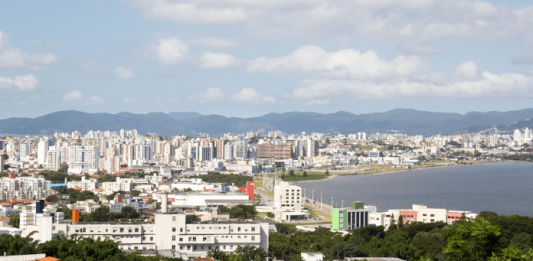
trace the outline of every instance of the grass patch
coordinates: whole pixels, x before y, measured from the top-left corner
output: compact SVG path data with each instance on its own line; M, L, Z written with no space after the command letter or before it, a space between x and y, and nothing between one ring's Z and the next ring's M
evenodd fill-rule
M304 171L295 171L293 176L289 175L289 172L278 174L279 179L280 178L284 175L283 181L293 182L303 181L316 180L320 180L328 178L329 177L325 175L325 172L307 172L307 176L303 175Z

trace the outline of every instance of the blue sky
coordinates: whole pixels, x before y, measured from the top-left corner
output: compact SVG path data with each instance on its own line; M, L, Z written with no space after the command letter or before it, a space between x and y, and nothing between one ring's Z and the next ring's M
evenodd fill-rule
M369 113L401 108L464 113L470 111L506 111L533 107L533 8L528 1L411 0L193 0L11 1L0 1L0 118L19 117L34 117L61 110L115 113L125 111L136 113L186 111L242 117L257 116L272 112L300 111Z

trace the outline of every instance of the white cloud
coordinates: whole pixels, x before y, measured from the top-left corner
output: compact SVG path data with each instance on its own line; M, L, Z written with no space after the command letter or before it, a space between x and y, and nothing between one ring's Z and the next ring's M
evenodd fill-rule
M231 100L236 103L247 104L252 104L273 103L271 104L276 103L276 99L272 96L263 95L252 88L243 88L241 91L232 95Z
M140 11L143 16L154 19L168 20L179 23L190 24L216 23L214 24L242 22L248 19L247 15L244 9L238 6L228 7L218 7L214 5L199 5L191 1L180 1L180 2L165 0L133 0L135 1L130 1L136 9Z
M345 98L357 100L383 100L406 99L447 98L533 98L533 76L511 73L496 75L489 72L483 72L480 78L475 80L456 80L440 84L431 82L411 81L399 80L381 83L353 80L306 80L298 87L294 89L290 97L306 101L310 101L318 99Z
M7 40L7 36L0 31L0 68L28 69L33 70L44 70L49 68L57 62L57 57L53 54L31 54L16 48L12 48L9 44Z
M36 77L32 74L21 76L16 76L14 79L0 76L0 92L32 92L36 90L39 86L39 82Z
M469 61L461 64L455 68L455 71L459 74L468 79L472 79L477 77L476 76L478 75L478 68L475 62L473 61Z
M114 69L113 73L116 78L123 79L133 79L135 78L135 74L130 70L124 67L116 67L118 68Z
M78 102L82 100L83 98L83 93L79 90L74 90L64 95L62 99L63 102Z
M317 46L304 46L299 49L285 56L274 58L261 57L254 60L249 63L246 69L249 72L259 72L279 74L286 74L291 73L302 74L321 75L331 77L347 77L364 80L369 79L398 78L410 77L416 74L427 70L429 66L417 57L411 56L398 56L391 61L387 61L380 58L375 52L371 51L364 53L351 49L345 49L334 52L328 52Z
M146 18L166 20L182 24L230 24L240 28L239 37L247 38L251 37L273 41L294 41L331 39L335 41L344 42L369 37L373 39L388 39L394 44L400 44L407 39L415 42L421 46L431 45L433 41L452 36L479 39L495 39L518 36L533 44L532 20L533 10L530 6L510 5L503 4L497 5L482 0L450 0L446 1L428 0L329 0L325 1L313 0L260 1L254 0L184 0L180 1L164 0L125 0Z
M209 88L205 93L201 93L188 96L189 100L199 103L205 104L214 103L219 101L223 99L225 96L224 92L221 89L217 88Z
M176 64L182 61L184 56L189 53L189 46L181 40L177 38L168 38L164 39L160 39L157 45L153 46L152 49L153 53L160 64L165 65L169 65Z
M94 104L99 104L104 103L104 100L101 98L97 96L94 96L90 98L89 101L91 105Z
M82 91L78 90L74 90L62 96L62 100L64 104L75 105L92 105L104 103L103 99L97 96L93 96L90 98L85 98Z
M244 61L241 61L229 54L221 53L217 53L207 52L202 54L199 60L199 64L201 68L215 69L219 69L237 67L242 65Z
M130 104L135 104L140 102L136 99L134 98L133 98L126 98L122 101L125 103Z

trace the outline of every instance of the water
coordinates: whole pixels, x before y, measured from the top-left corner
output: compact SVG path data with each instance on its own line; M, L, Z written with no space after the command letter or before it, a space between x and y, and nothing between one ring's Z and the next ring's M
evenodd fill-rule
M444 208L450 210L460 210L478 213L482 211L491 211L501 214L516 214L533 216L533 163L484 163L479 166L458 166L407 171L380 175L363 175L341 176L328 180L298 183L305 191L307 197L311 197L311 191L314 191L314 198L320 200L320 192L324 201L331 202L332 195L334 204L341 206L341 199L344 199L344 206L350 206L352 201L362 201L367 205L376 205L379 211L386 211L390 209L410 209L413 204L422 204L432 208Z

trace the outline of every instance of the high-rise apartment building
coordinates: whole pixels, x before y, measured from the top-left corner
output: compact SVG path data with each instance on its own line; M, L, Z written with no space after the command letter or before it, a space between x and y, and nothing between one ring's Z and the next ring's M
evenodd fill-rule
M95 173L98 171L99 161L99 156L98 147L94 146L76 146L74 145L69 147L69 159L68 163L69 167L69 172L74 173L83 173L87 172L91 173Z

